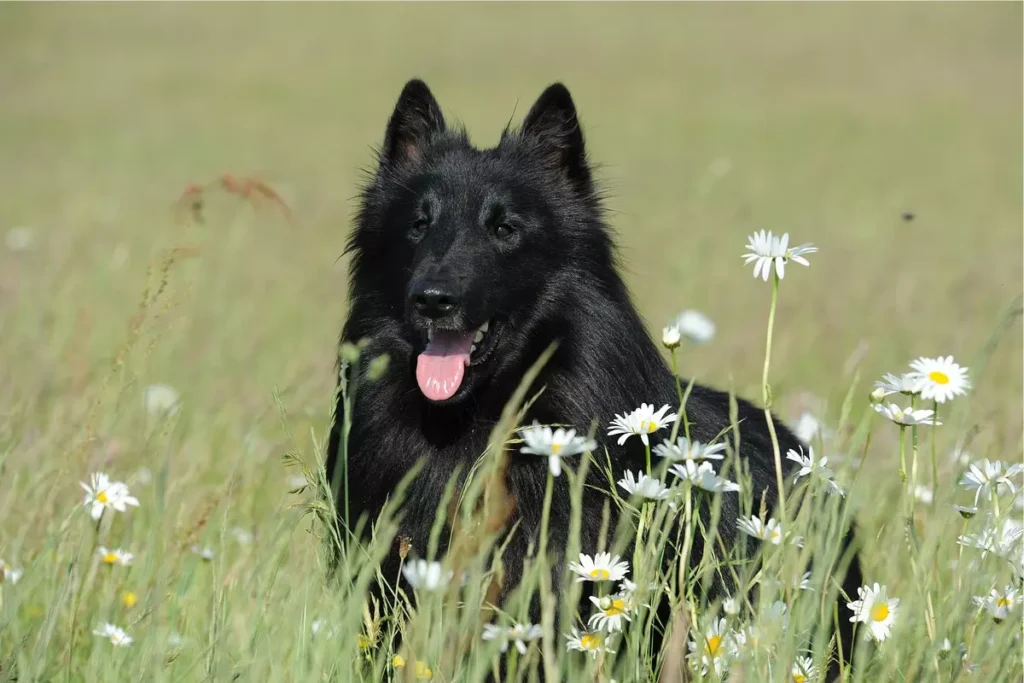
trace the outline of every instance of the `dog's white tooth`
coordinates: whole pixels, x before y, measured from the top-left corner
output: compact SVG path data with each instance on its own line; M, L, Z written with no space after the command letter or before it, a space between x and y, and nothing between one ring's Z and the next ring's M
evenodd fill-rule
M489 321L485 321L480 327L479 330L484 333L488 332L489 325Z
M427 331L428 341L431 341L433 336L433 330L430 328L429 327Z
M484 333L482 331L478 330L477 330L475 334L474 341L478 343L482 341L484 337Z
M475 352L477 347L476 348L476 344L472 344L474 345L471 345L471 354Z

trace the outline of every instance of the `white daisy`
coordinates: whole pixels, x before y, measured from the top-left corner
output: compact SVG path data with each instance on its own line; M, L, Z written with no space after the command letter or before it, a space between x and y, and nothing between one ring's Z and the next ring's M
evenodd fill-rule
M903 409L893 403L883 404L879 403L874 405L875 410L897 424L905 426L922 425L938 426L942 423L934 421L934 412L931 410L914 410L909 408Z
M101 559L105 564L112 565L129 566L132 562L135 556L131 553L120 549L109 549L101 545L97 551Z
M788 607L783 601L775 601L765 608L762 608L760 619L761 623L773 629L780 630L785 630L789 624Z
M799 590L813 590L811 583L811 579L812 573L809 571L803 573L801 577L795 583L794 587Z
M5 242L8 249L13 252L22 252L27 251L33 248L35 241L34 229L27 226L12 227L6 234Z
M751 625L744 628L732 631L727 640L730 647L730 651L729 655L733 657L740 657L747 654L748 650L757 647L761 640L761 632L757 626Z
M730 596L723 601L722 606L723 611L726 615L735 616L739 614L741 607L739 602L734 598Z
M336 629L325 619L317 619L310 623L311 634L314 636L318 636L322 633L324 638L329 639L335 635Z
M983 558L991 553L1010 562L1012 567L1016 568L1021 561L1021 550L1019 546L1021 540L1024 536L1024 529L1011 520L1006 520L1001 524L997 524L990 520L979 535L963 535L958 538L958 543L962 545L981 549Z
M648 435L657 431L675 422L677 417L668 404L655 412L653 405L641 404L640 408L628 414L616 415L609 428L608 435L612 436L621 435L618 441L618 445L622 445L630 436L639 435L645 446L649 445Z
M1006 619L1010 612L1016 608L1020 603L1020 595L1016 588L1007 585L1002 593L993 588L988 596L976 597L973 598L974 603L988 611L996 622L1001 622Z
M888 638L892 626L898 613L900 600L895 598L888 598L886 586L880 586L876 581L872 587L865 586L858 588L859 600L848 603L848 607L855 614L850 618L850 622L859 622L867 624L869 636L880 642Z
M511 641L520 653L526 655L528 643L539 639L544 632L539 625L526 624L515 624L511 627L504 627L493 624L484 624L482 636L483 640L500 642L500 652L506 652Z
M115 646L119 647L128 646L132 643L133 639L122 629L110 623L102 623L99 628L94 630L92 634L106 638Z
M774 236L772 232L761 230L751 235L746 246L749 252L743 256L745 264L755 263L754 277L762 276L763 280L767 281L774 265L775 273L780 281L784 278L785 263L791 260L805 266L809 266L808 261L802 255L817 252L817 248L809 244L788 248L789 234L785 233L780 237Z
M596 447L596 443L592 440L576 435L575 429L566 430L561 428L553 430L548 426L541 426L535 421L532 426L520 429L520 434L526 444L519 450L525 454L532 454L547 457L550 470L553 476L560 476L561 470L561 458L577 455L584 452L593 451Z
M404 577L414 589L426 591L442 591L447 587L454 575L454 571L444 571L441 563L436 561L429 562L422 559L413 559L404 565L402 571Z
M674 349L678 347L681 341L681 334L679 329L675 325L671 325L663 329L662 344L669 349Z
M805 412L800 415L793 431L798 438L804 443L810 443L819 433L823 433L821 422L810 412Z
M581 552L579 559L579 563L569 562L569 569L578 575L577 582L590 581L596 582L609 581L618 581L624 578L629 571L629 561L620 560L620 555L612 555L607 552L601 552L592 557Z
M780 545L784 537L781 525L774 518L769 518L765 524L759 517L752 516L748 518L741 518L737 520L737 526L739 530L750 536L765 542L769 542L775 545Z
M800 452L789 449L786 455L786 459L797 463L801 466L794 476L794 482L805 476L816 476L828 482L828 491L844 495L844 491L834 480L834 472L825 466L827 462L827 457L822 457L816 460L814 456L813 447L808 447L808 454L804 455L802 447L798 447Z
M679 464L673 465L669 471L687 482L704 490L712 492L738 492L740 488L738 484L719 477L710 462L703 461L698 464L691 460L687 460Z
M199 556L203 561L211 561L215 558L215 553L211 548L197 544L193 544L190 548L191 552Z
M619 595L599 597L589 596L590 601L596 606L598 611L591 616L588 622L588 627L592 630L602 630L610 633L621 631L623 627L623 621L631 621L628 596Z
M673 324L683 338L695 343L701 344L709 342L715 335L716 327L713 321L700 311L690 309L684 311L678 315Z
M722 676L728 664L728 654L732 648L731 638L724 618L716 621L712 620L706 632L700 638L699 644L694 638L689 639L688 646L689 653L687 657L694 668L700 663L702 674L706 675L709 670L713 669L718 677Z
M974 458L973 454L963 448L962 446L958 445L951 450L949 454L949 459L955 464L962 466L968 466Z
M99 519L105 509L109 509L124 513L127 506L139 506L139 501L130 495L127 485L122 482L111 481L104 473L94 473L90 478L90 483L80 482L81 487L85 490L86 494L83 504L90 512L90 516L95 520Z
M618 481L618 485L631 495L649 500L664 500L669 494L669 488L664 485L659 479L651 477L641 472L637 476L631 471L626 471L624 478Z
M916 485L914 488L913 494L916 500L924 504L931 504L934 498L933 492L930 487L923 485Z
M921 381L918 375L914 373L905 373L901 375L895 375L890 373L886 373L881 380L875 382L875 387L879 397L884 397L895 394L901 394L909 396L918 394Z
M969 506L953 505L952 507L965 519L970 519L974 517L978 511L978 507L974 506Z
M1017 490L1011 479L1020 475L1024 470L1024 464L1017 463L1008 467L1001 461L991 461L985 459L978 463L970 465L968 471L964 473L960 483L967 489L975 491L975 505L977 505L981 495L995 487L997 495L1004 493L1006 489L1015 495Z
M241 527L236 526L231 529L231 532L237 542L242 545L248 545L252 543L254 536L251 532Z
M952 356L933 358L918 358L911 363L911 367L919 380L919 388L922 398L926 400L934 400L940 403L944 403L958 396L963 395L972 387L967 377L967 368L961 366L954 361Z
M722 453L727 447L725 443L711 444L704 444L696 440L689 440L683 436L679 436L674 444L667 441L657 445L653 450L654 454L675 462L687 460L724 460Z
M0 583L8 583L12 585L17 583L23 575L23 570L20 568L16 568L8 564L0 557Z
M567 650L574 651L588 652L593 658L600 652L610 654L614 654L614 650L608 649L608 641L612 636L594 631L580 631L575 627L571 627L571 634L565 634L567 641Z
M143 403L147 412L154 417L171 416L178 412L181 404L178 392L168 385L156 384L145 387L143 394Z
M818 677L818 670L811 657L798 657L791 668L791 676L793 683L809 683Z

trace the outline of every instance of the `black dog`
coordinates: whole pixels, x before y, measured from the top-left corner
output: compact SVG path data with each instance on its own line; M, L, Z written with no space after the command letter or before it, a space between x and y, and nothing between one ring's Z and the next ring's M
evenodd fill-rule
M644 326L616 269L614 250L585 153L584 140L573 101L564 85L551 85L537 100L518 131L506 130L495 149L473 148L463 130L450 128L425 83L415 79L406 85L389 120L377 170L363 192L361 209L347 250L352 254L349 315L342 341L368 340L367 358L386 352L392 360L382 380L360 383L354 406L348 453L350 519L375 518L399 481L419 459L426 462L407 494L400 532L422 556L445 485L458 465L464 471L484 451L490 431L527 368L556 339L560 344L534 385L547 387L526 416L543 424L569 424L584 432L597 419L599 448L609 447L616 472L643 469L644 449L636 437L620 447L603 433L614 414L631 411L643 403L678 405L676 380ZM539 530L547 466L544 458L514 455L506 475L518 526L505 554L505 594L518 583L528 546ZM762 500L770 512L776 503L776 474L764 411L742 400L737 404L742 453L752 475L756 511ZM696 384L686 406L693 437L707 443L730 426L729 395ZM584 500L581 541L583 552L594 553L606 496L588 487ZM552 501L550 548L564 548L569 526L569 494L562 476ZM728 543L734 540L739 509L735 495L724 495L721 532ZM328 479L333 479L338 462L343 405L339 400L327 463ZM782 453L801 444L793 434L780 424L777 428ZM399 581L397 548L384 561L383 576ZM860 583L856 563L846 575L849 590Z

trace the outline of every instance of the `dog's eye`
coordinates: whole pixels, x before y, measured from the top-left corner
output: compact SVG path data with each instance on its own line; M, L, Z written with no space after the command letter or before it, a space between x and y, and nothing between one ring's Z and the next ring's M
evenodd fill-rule
M413 242L417 242L421 240L425 234L428 224L426 219L416 219L411 225L408 230L408 236Z
M508 224L503 223L499 224L495 228L495 234L498 238L503 239L507 239L511 237L514 233L514 229Z

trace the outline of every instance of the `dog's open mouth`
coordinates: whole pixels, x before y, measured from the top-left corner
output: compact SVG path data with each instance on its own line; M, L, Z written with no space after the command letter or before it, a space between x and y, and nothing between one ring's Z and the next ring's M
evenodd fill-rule
M426 348L418 355L416 371L417 382L424 396L432 401L444 401L453 397L458 391L462 383L467 366L480 364L489 355L497 335L492 322L488 321L472 331L461 331L441 329L428 329Z

